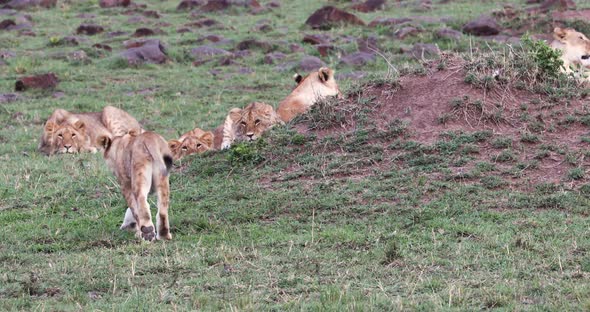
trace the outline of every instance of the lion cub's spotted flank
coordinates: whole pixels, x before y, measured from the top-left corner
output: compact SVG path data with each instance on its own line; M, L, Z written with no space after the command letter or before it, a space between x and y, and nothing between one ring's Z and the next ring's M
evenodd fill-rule
M112 138L105 136L99 137L99 144L104 147L104 156L108 165L116 176L127 203L128 207L122 227L135 231L137 237L140 237L147 241L151 241L155 239L171 239L168 214L170 189L169 188L169 170L172 165L173 157L166 141L159 135L153 132L144 132L140 134L132 130L127 134ZM150 190L155 190L157 194L158 215L157 220L157 232L155 231L147 198Z

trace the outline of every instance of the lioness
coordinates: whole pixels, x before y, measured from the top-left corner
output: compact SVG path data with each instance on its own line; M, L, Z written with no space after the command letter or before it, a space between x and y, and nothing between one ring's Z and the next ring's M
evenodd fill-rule
M231 109L225 120L222 130L222 139L217 149L226 149L230 147L234 141L253 141L260 137L262 133L274 125L283 123L272 106L261 102L252 102L243 109L235 108Z
M306 77L296 74L294 78L298 85L284 100L280 102L277 111L282 121L287 122L291 120L296 116L307 112L309 108L319 100L323 99L329 96L342 96L334 77L334 71L326 67L322 67L316 72L312 72Z
M94 153L102 147L96 145L98 137L105 135L114 135L119 136L131 131L139 133L143 131L137 120L126 112L113 106L105 106L101 112L83 113L74 114L63 109L56 109L46 122L40 141L38 149L45 154L50 155L57 153L69 153L90 152Z
M561 50L562 54L561 58L564 62L562 71L568 73L573 73L577 76L580 75L580 78L590 81L590 54L590 40L583 34L571 28L564 28L556 27L554 30L554 40L551 45L555 49Z
M135 231L136 235L149 242L155 239L171 239L168 216L169 200L169 170L173 161L172 153L169 148L167 142L159 135L153 132L144 132L139 134L132 130L130 133L112 138L108 136L99 137L98 143L104 148L104 156L108 165L116 176L128 206L122 228L129 228ZM156 190L158 201L157 233L155 232L147 199L148 194L152 189Z
M170 149L175 160L181 159L183 157L192 154L198 153L202 153L213 148L214 136L212 132L208 131L204 131L200 128L196 128L184 134L177 140L169 140L168 143Z

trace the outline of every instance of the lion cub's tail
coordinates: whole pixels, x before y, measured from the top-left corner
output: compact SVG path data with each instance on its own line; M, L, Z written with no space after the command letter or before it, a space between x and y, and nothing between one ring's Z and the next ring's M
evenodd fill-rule
M153 172L154 175L159 174L163 176L167 176L172 166L173 162L172 152L170 150L166 141L157 134L157 140L152 140L151 144L145 144L145 146L154 161L154 165Z

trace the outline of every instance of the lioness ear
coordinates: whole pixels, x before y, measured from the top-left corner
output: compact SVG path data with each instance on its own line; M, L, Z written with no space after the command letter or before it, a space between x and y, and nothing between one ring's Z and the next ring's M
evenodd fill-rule
M565 39L567 35L567 29L557 27L555 28L554 29L554 38L559 41L563 43L565 42Z
M332 74L332 70L326 67L321 67L318 72L319 76L319 79L324 82L328 81L330 78Z
M52 133L57 130L58 126L57 124L51 121L47 121L46 125L45 126L45 131L48 133Z
M109 149L112 143L112 139L108 136L105 135L101 136L97 139L97 144L102 147L106 151Z
M130 129L128 132L128 134L132 136L136 136L140 134L141 134L141 129Z
M214 136L212 132L208 131L207 130L200 138L201 142L202 141L210 148L213 146Z
M236 108L234 108L230 110L229 115L230 119L234 122L238 122L241 117L241 115L242 109Z
M303 79L303 78L300 74L296 73L293 77L294 81L298 84L300 84Z
M84 131L86 126L85 125L83 121L78 120L78 121L75 122L74 127L75 128L80 131Z
M169 148L172 150L174 150L178 148L182 143L180 141L176 140L169 140L168 143Z

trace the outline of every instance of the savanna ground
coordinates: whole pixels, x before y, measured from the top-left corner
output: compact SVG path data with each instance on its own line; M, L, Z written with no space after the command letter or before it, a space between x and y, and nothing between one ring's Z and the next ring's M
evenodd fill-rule
M590 116L584 91L565 79L547 85L512 75L517 68L506 65L512 48L479 38L439 39L432 34L441 26L459 29L465 22L503 6L496 1L451 1L418 13L415 1L393 1L382 11L355 14L367 22L379 16L394 17L424 15L451 19L421 24L423 32L405 39L393 39L389 27L339 26L323 32L304 27L304 20L324 3L306 0L282 1L280 7L254 15L239 7L226 12L202 14L222 22L223 27L193 28L187 34L175 31L196 18L175 9L179 1L145 1L147 9L160 12L160 19L146 18L137 24L128 20L139 13L124 8L100 9L96 1L59 1L56 8L25 11L32 17L35 36L22 36L16 31L0 31L0 49L15 52L0 65L0 93L12 92L17 77L54 71L61 81L56 90L25 91L14 101L0 104L0 159L0 310L473 310L477 309L534 310L590 310L589 178L586 171L590 154ZM301 42L304 34L329 34L344 54L357 50L356 38L376 36L382 56L359 68L340 63L337 52L321 59L342 75L339 84L347 99L335 107L327 102L294 123L277 128L255 144L240 144L228 151L188 157L177 163L171 177L171 223L174 239L169 242L142 243L118 228L126 207L115 180L99 154L44 156L35 151L44 120L57 107L75 111L97 111L107 104L125 108L147 128L171 139L196 126L210 130L220 124L229 109L259 100L275 105L293 88L292 70L281 71L263 61L264 51L256 50L226 67L215 61L193 66L190 51L204 35L217 34L233 41L221 46L229 50L243 39L258 38L288 55L286 61L298 61L304 54L319 55L313 46ZM161 65L128 66L116 56L135 29L144 26L165 31L154 36L165 43L170 61ZM465 53L459 61L452 55L426 65L399 51L418 42L437 43L443 51ZM501 21L503 27L548 34L553 21L525 16ZM72 35L85 20L101 25L107 29L77 46L62 45L60 39ZM73 60L63 55L82 49L88 54L88 61ZM368 74L361 80L348 80L346 74L361 71ZM253 31L262 19L272 28L266 32ZM112 45L113 52L92 48L94 42ZM488 72L501 67L507 83ZM299 44L305 51L290 53L289 43ZM121 30L130 34L109 38L105 33ZM526 1L505 1L520 10ZM332 3L344 9L348 4L342 1ZM589 5L577 0L579 9Z

